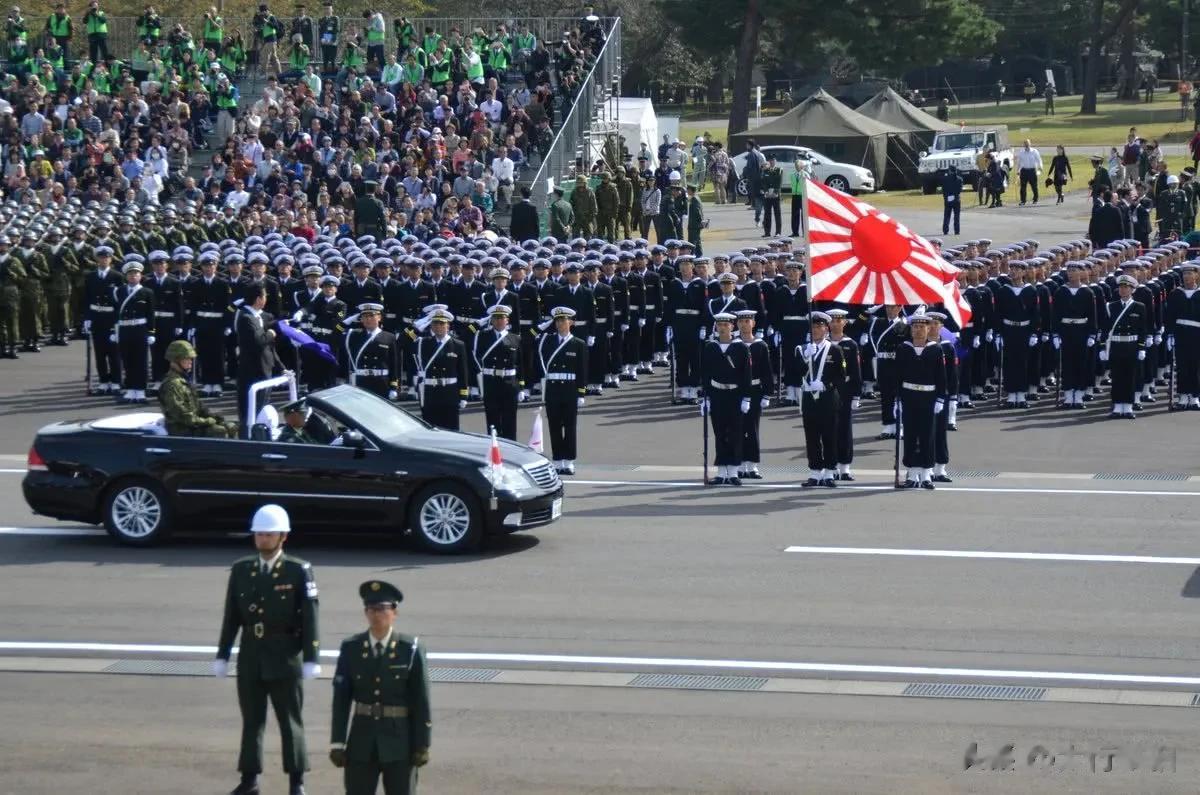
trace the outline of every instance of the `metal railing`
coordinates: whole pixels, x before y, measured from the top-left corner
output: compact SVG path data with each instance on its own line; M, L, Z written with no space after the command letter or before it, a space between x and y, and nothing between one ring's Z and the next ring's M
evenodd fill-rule
M550 202L550 193L557 184L574 176L577 158L583 157L583 173L587 175L590 143L594 116L597 108L611 96L619 96L621 73L621 19L615 18L608 32L606 41L559 128L531 183L532 200L544 222Z

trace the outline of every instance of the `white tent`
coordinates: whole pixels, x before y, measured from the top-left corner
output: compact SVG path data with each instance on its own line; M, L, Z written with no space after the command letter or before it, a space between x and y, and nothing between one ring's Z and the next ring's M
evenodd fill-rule
M650 98L613 97L608 100L604 109L606 115L593 128L595 134L592 141L592 162L601 157L605 133L614 131L625 138L625 145L634 161L635 167L641 143L645 143L650 154L650 169L657 166L657 150L660 140L658 120Z

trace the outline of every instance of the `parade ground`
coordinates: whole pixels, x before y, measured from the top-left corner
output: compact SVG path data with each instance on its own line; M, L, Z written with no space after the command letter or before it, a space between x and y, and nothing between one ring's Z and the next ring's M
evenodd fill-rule
M1200 768L1192 706L1200 689L1195 619L1200 593L1200 561L1194 541L1200 479L1192 436L1200 415L1150 404L1136 421L1109 421L1103 402L1081 412L1054 411L1051 394L1021 413L986 406L962 411L950 440L953 481L934 492L893 490L893 443L878 440L878 402L866 401L857 415L855 481L832 489L800 489L807 471L796 409L771 408L763 422L765 479L739 487L701 487L702 423L694 406L670 406L665 369L596 400L583 409L578 473L567 485L563 520L494 542L482 555L442 558L415 553L398 539L346 534L291 538L287 551L312 561L320 589L324 675L305 687L310 793L340 792L340 776L327 760L332 659L342 638L364 628L357 587L365 578L384 577L405 591L397 625L426 644L435 681L432 761L420 774L429 792L1175 792L1190 789ZM19 489L31 436L45 423L118 412L106 399L83 396L82 342L4 363L0 373L0 725L0 793L218 793L233 787L239 722L234 682L210 676L229 563L253 550L244 533L180 539L149 550L117 546L99 529L41 519L26 508ZM273 721L268 728L264 792L285 791ZM472 408L463 429L483 431L482 414ZM520 433L527 436L535 408L521 411Z

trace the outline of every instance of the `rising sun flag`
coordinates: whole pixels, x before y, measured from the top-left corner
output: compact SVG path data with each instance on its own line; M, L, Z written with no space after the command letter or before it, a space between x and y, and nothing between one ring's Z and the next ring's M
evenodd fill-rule
M970 305L962 298L956 279L959 270L944 260L930 243L894 219L865 203L815 181L808 181L804 193L810 266L808 279L810 299L869 305L884 304L915 305L943 304L960 329L971 317Z

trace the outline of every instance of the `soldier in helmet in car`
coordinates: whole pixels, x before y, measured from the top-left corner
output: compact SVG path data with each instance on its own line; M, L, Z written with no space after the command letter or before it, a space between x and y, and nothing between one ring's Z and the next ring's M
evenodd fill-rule
M165 356L169 363L169 369L160 386L158 395L162 408L168 434L182 436L198 436L218 438L236 438L238 426L211 412L201 404L197 392L187 379L196 357L196 351L187 340L177 340L168 345Z

